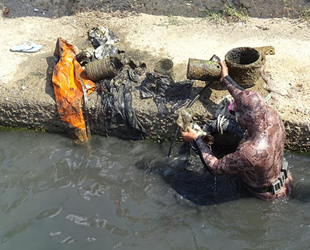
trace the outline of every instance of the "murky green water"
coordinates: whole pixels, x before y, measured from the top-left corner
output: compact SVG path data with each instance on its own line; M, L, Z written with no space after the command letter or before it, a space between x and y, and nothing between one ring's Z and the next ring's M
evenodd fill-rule
M289 154L285 155L295 180L295 186L292 198L280 203L268 203L252 197L243 196L239 199L238 188L231 179L215 178L203 172L197 159L192 160L192 166L185 169L183 158L179 157L173 161L159 161L166 157L169 145L156 145L143 142L122 141L114 138L93 137L89 146L78 146L62 135L2 131L0 145L0 246L1 250L104 249L266 249L308 249L310 237L310 177L309 169L310 157Z

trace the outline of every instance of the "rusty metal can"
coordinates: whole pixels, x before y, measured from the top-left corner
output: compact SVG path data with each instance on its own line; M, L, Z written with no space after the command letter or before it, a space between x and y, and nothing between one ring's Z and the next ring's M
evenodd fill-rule
M189 58L188 62L187 73L187 77L188 79L205 81L214 80L219 80L221 75L221 67L218 60L206 60Z
M115 76L116 75L118 70L122 67L122 64L118 58L114 57L109 57L107 58L102 58L104 59L94 61L87 64L86 64L85 68L87 76L92 80L95 81L107 78L111 78Z
M163 58L156 62L154 70L156 72L165 75L169 75L173 73L173 61L167 58Z

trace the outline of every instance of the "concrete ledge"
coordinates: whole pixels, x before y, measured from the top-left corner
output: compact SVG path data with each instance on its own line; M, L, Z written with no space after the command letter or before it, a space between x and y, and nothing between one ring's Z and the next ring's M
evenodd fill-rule
M310 58L310 52L309 46L310 34L307 25L302 23L297 26L292 20L280 19L250 19L247 24L239 23L218 25L204 19L183 17L178 19L178 25L169 25L169 17L147 15L143 14L121 18L103 14L98 20L98 13L84 13L56 19L37 17L30 17L1 19L0 24L3 29L0 38L1 45L0 52L2 64L0 71L0 126L16 127L54 132L65 132L65 129L57 113L51 81L52 59L57 37L61 36L72 42L79 47L87 37L87 30L99 24L104 24L116 33L126 45L126 52L135 59L146 62L148 71L152 71L154 62L159 58L168 57L172 59L175 65L174 71L178 74L178 80L184 80L188 58L209 59L215 52L222 60L226 52L235 47L248 46L256 47L270 45L275 47L275 55L267 57L266 68L270 73L271 77L267 87L262 84L257 89L265 98L270 91L271 97L267 104L275 108L279 113L285 123L287 134L286 149L297 151L309 152L310 148L309 138L310 110L309 112L310 100L309 96L310 88L308 83L310 62L300 58ZM158 114L156 106L152 100L139 100L139 93L135 89L133 101L133 106L146 131L147 138L170 141L176 128L175 121L178 113L164 117ZM228 95L227 91L211 87L193 106L196 121L201 124L211 117L217 105L224 95ZM103 136L107 135L99 97L93 93L85 109L85 116L91 132ZM40 52L32 54L13 53L9 51L11 46L22 43L29 38L44 46ZM109 135L130 138L130 133L123 126L110 131ZM203 87L203 82L194 82L192 97Z
M10 102L4 102L0 98L0 125L5 127L20 128L50 132L66 132L66 129L59 117L53 97L53 92L50 92L46 100L37 99L33 96L27 96L30 98L20 98L16 95L16 99ZM178 110L169 116L161 116L158 112L156 105L152 99L148 99L142 100L138 98L138 93L136 90L133 94L133 106L139 119L146 131L146 139L157 141L166 141L170 142L176 128L175 122L178 116ZM108 132L105 123L105 118L102 111L101 97L94 92L90 97L89 101L84 109L85 120L92 134L104 136L113 136L130 140L135 138L135 136L128 127L124 126L114 128ZM309 124L300 122L284 120L287 134L286 149L301 152L310 152L309 129ZM205 101L198 100L193 106L192 110L195 114L195 119L197 123L202 124L209 119L212 114L207 110L212 108L215 104L209 98L212 88L203 95L201 99ZM234 141L229 135L225 136L220 141L228 146L233 145ZM193 87L193 97L201 88L199 87ZM177 139L183 141L179 135Z

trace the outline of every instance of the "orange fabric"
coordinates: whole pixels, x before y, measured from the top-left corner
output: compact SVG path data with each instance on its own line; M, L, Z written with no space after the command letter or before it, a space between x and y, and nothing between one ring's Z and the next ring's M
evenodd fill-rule
M83 67L76 61L75 57L76 53L73 45L68 43L65 39L58 38L54 56L59 57L59 60L54 69L52 79L58 112L62 121L68 125L71 133L73 132L74 139L80 142L85 142L88 140L86 128L82 110L83 100L83 85L85 86L88 97L95 89L95 83L88 79L84 73L83 75Z

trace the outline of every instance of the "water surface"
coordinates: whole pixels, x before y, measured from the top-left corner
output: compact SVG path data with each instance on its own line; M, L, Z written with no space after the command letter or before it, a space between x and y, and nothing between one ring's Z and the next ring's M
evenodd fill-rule
M0 131L0 250L8 250L101 249L262 249L308 249L310 237L310 192L309 169L310 157L287 153L286 156L295 181L295 187L291 198L281 202L266 202L244 194L240 195L240 187L235 184L235 179L216 178L203 171L199 159L193 156L190 165L186 164L185 157L174 152L174 159L166 159L169 145L124 141L114 138L93 136L89 145L75 145L66 135Z

